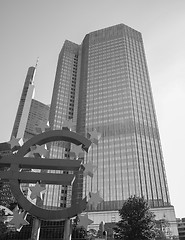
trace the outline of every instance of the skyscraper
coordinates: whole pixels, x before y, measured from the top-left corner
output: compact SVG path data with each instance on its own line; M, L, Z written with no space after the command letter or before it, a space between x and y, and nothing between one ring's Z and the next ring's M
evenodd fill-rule
M23 138L26 127L28 117L32 99L34 98L35 88L33 82L34 84L34 77L36 72L36 68L34 67L29 67L24 84L20 100L16 116L12 132L11 137L12 138L13 136L17 138Z
M50 109L49 105L47 105L34 99L35 90L34 81L35 76L36 72L36 67L31 66L33 67L29 67L24 84L19 104L14 124L12 132L11 137L22 138L25 140L27 140L37 134L36 127L41 122L47 123L49 114L49 109Z
M78 88L75 84L80 84L77 81L77 72L79 49L79 45L66 41L63 48L60 53L58 63L52 98L50 109L49 121L51 126L53 130L62 129L63 122L67 119L76 119L77 109L77 103L78 94L75 94ZM48 208L69 207L71 204L72 189L71 186L48 185L44 200L44 205ZM55 142L51 144L50 153L50 158L64 158L68 157L68 153L71 147L71 144L64 142ZM77 201L82 198L82 191L80 195L74 200ZM59 170L56 171L52 170L49 172L59 172Z
M23 138L25 141L37 134L36 128L39 124L41 122L47 123L49 115L50 106L34 99L33 100L35 88L33 82L34 84L34 80L36 69L36 67L29 67L24 84L19 104L11 136L12 139L13 135L16 138ZM9 183L0 181L0 205L7 201L8 202L11 200L12 196L10 188ZM0 143L0 157L12 154L11 147L9 143ZM23 192L27 192L28 184L21 184Z
M153 99L141 33L123 24L114 26L86 34L81 46L66 40L59 56L51 105L50 122L53 129L58 129L62 128L63 121L67 119L72 119L75 125L74 130L80 134L85 135L89 132L95 129L102 135L97 146L93 145L89 153L84 156L84 162L91 162L98 167L93 178L83 178L83 196L87 196L91 192L99 192L104 201L98 207L98 209L88 208L89 215L94 221L95 225L99 224L102 220L111 222L118 220L117 210L121 208L124 201L131 195L144 196L147 200L155 213L158 219L165 217L170 221L172 230L174 235L178 235L177 230L174 209L170 202L165 170ZM52 157L59 157L66 156L71 146L65 146L60 143L55 143L51 149L50 153ZM60 206L61 202L60 194L61 189L57 192L52 188L54 195L49 192L45 204L48 201L50 205ZM78 197L83 197L80 192Z

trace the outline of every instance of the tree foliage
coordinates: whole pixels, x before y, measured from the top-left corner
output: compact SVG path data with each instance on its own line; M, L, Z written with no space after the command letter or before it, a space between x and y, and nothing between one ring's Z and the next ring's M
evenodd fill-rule
M79 221L78 216L77 218L73 220L72 233L72 239L79 239L77 238L81 239L85 239L87 235L87 231L84 227L80 226L78 226L78 219Z
M5 210L0 210L0 239L4 239L2 238L11 230L6 226L8 226L7 222L6 224L7 214ZM15 202L15 199L11 194L10 198L8 198L4 200L0 201L0 205L1 205L11 210L13 210L17 204L17 202ZM5 187L5 185L2 186ZM3 188L0 189L2 190ZM1 190L0 192L1 195Z
M122 209L118 211L121 218L121 219L117 224L116 222L116 227L114 228L115 234L115 238L127 240L145 240L154 239L156 234L155 233L155 218L154 220L155 215L149 210L149 207L146 201L142 198L134 196L131 196L123 205Z
M74 229L73 227L72 234L72 238L76 239L80 238L78 239L85 239L87 235L87 232L85 228L83 227L75 227Z

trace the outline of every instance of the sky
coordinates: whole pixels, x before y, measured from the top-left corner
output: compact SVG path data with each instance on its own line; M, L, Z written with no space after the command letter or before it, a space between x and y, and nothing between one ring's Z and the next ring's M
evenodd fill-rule
M9 141L19 102L28 67L34 66L38 57L39 59L35 81L36 93L34 98L46 104L50 104L54 81L58 56L64 42L67 39L78 44L80 44L87 33L100 29L121 23L123 23L142 33L149 72L152 87L160 134L170 195L172 205L175 207L176 217L185 217L185 159L184 155L185 143L184 139L185 133L185 49L185 32L184 28L185 20L185 0L179 0L66 0L0 0L0 94L0 142L4 142Z

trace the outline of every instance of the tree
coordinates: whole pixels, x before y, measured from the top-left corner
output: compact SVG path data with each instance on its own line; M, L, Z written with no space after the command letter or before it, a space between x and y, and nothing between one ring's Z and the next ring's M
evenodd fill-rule
M10 195L10 189L6 187L9 186L8 183L4 183L0 190L0 194L7 196L4 198L6 199L1 199L0 202L0 207L2 204L2 206L7 208L11 210L13 210L17 204L15 201L15 199L11 193ZM0 239L3 239L7 233L8 234L10 232L10 228L6 226L8 226L7 222L6 224L7 216L7 215L6 211L1 209L0 212ZM7 193L8 191L8 195Z
M86 239L87 233L86 229L83 227L74 227L72 231L72 239Z
M142 198L134 196L131 196L123 205L122 209L118 211L121 218L121 219L117 224L116 222L116 227L114 228L115 234L115 238L127 240L145 240L154 239L156 234L155 231L155 218L154 220L155 215L149 210L149 207L146 201Z
M87 235L87 230L82 226L78 226L78 219L79 221L78 217L73 220L72 235L72 239L79 239L77 238L81 239L85 239Z

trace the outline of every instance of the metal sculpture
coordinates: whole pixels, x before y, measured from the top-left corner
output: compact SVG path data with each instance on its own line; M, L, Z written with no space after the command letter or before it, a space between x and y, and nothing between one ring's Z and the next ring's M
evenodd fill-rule
M104 200L99 195L99 193L89 193L90 198L88 202L86 197L77 204L74 204L68 208L57 210L52 210L44 209L34 204L25 197L20 187L20 183L36 183L35 187L30 187L31 192L30 199L32 200L38 197L42 200L42 194L45 190L45 188L40 186L39 182L43 184L72 185L75 178L74 174L63 174L40 172L29 172L21 171L22 168L35 169L66 170L73 171L77 171L82 167L85 176L89 175L92 179L95 167L93 166L91 162L83 165L80 160L60 159L53 159L41 158L41 156L47 156L49 152L45 149L44 144L56 141L64 141L75 144L74 153L77 159L80 154L83 153L82 148L87 153L92 143L97 144L100 137L96 130L91 133L89 139L69 130L72 124L71 122L65 122L64 129L60 130L47 131L35 136L29 140L22 146L20 139L13 138L9 143L13 149L18 151L13 155L6 156L0 159L0 167L8 167L9 171L0 171L0 178L3 180L9 180L11 190L18 203L24 211L17 208L13 210L13 218L11 221L15 226L17 230L21 230L22 226L28 224L26 217L27 213L29 213L37 219L48 220L53 221L70 219L78 215L80 220L79 224L84 225L85 229L92 221L87 219L87 214L84 216L80 215L86 208L87 204L91 204L95 206ZM30 152L38 157L25 157L25 155ZM35 222L38 231L39 226L39 222ZM36 233L37 237L32 239L38 239L38 233Z
M38 169L65 170L77 171L81 166L81 161L77 160L55 159L50 159L23 157L30 151L30 147L37 145L41 145L45 144L49 142L58 141L65 141L73 143L77 145L82 145L82 148L87 152L92 142L84 137L76 133L72 132L68 130L54 130L39 134L29 140L21 147L19 149L15 155L3 157L0 161L1 167L9 167L9 171L0 171L0 178L3 180L9 180L11 190L18 203L24 210L28 212L32 215L40 219L47 220L63 220L69 218L71 218L85 210L86 206L86 198L83 199L79 204L75 204L69 208L64 209L60 210L49 210L41 208L37 206L32 203L25 197L20 188L20 183L36 183L40 181L45 184L49 184L70 185L73 183L75 175L71 174L58 174L48 173L22 172L19 170L23 168Z

